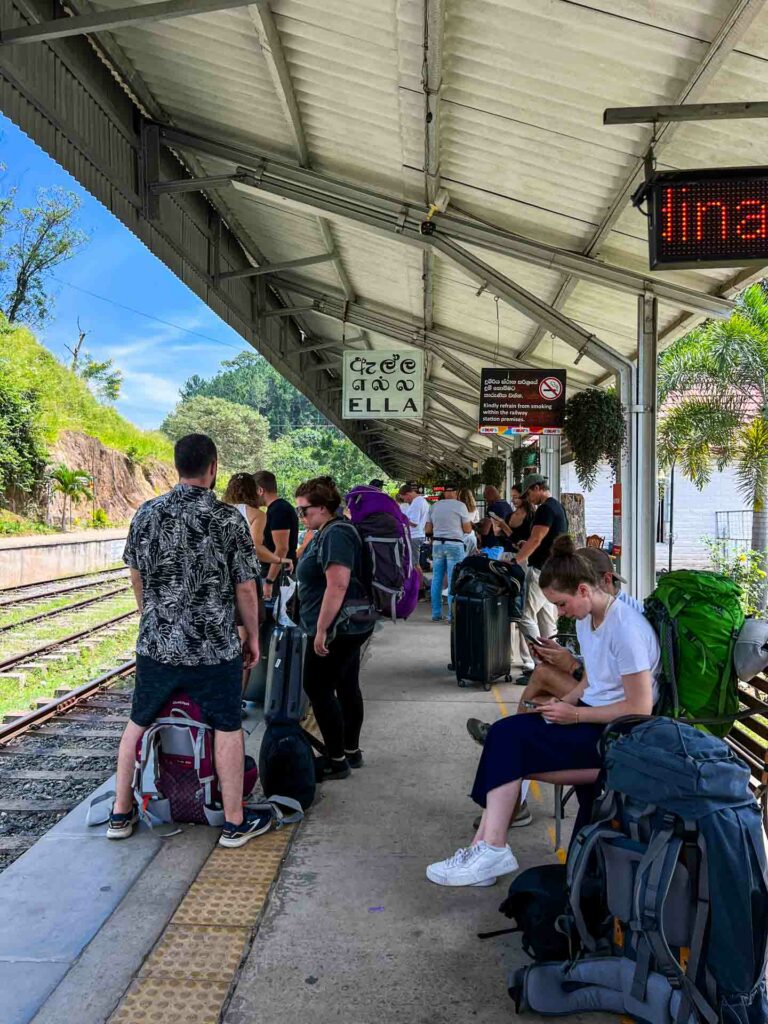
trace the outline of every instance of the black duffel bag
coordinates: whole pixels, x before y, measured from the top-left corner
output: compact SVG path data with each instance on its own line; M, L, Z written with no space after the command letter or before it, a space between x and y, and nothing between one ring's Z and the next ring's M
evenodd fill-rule
M470 555L455 566L453 573L451 590L454 596L507 596L509 600L509 619L519 619L523 613L525 594L525 570L515 563L489 559L483 555Z

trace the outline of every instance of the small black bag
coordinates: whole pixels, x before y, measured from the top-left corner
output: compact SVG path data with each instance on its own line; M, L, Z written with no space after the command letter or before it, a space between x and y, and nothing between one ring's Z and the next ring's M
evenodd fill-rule
M520 931L522 937L522 949L533 959L539 961L561 961L569 959L575 954L574 941L578 944L578 934L572 925L567 888L566 865L546 864L527 869L519 874L511 883L507 897L499 907L499 911L515 921L518 927L479 934L481 939ZM596 880L595 892L587 891L583 909L598 934L608 926L607 912L603 904L600 885ZM585 879L588 885L593 880Z
M316 775L314 759L307 735L298 723L273 723L268 724L262 740L259 755L259 775L264 793L275 793L296 799L305 811L310 807L315 797Z

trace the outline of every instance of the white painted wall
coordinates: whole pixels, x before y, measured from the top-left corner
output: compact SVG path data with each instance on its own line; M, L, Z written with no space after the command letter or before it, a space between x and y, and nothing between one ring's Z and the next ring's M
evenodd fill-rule
M678 470L675 475L673 568L705 567L707 563L707 552L703 537L716 537L715 512L745 509L745 503L738 490L735 469L727 468L723 473L714 473L711 482L700 492ZM599 474L595 489L584 492L586 529L587 534L595 533L606 538L606 544L612 540L612 475L607 465ZM565 492L582 492L572 461L561 468L561 490ZM656 568L666 567L668 563L668 549L666 543L657 545Z

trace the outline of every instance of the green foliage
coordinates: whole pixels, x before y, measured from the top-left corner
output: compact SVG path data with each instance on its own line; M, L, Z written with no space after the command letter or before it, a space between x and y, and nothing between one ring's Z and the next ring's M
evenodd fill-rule
M107 528L111 525L110 521L106 512L103 508L96 508L93 512L91 518L91 526L96 529Z
M567 400L565 408L564 433L572 449L577 476L583 488L590 490L595 484L600 463L605 460L611 465L615 478L619 475L622 454L626 439L626 427L623 407L615 390L603 390L595 388L576 393Z
M231 360L224 361L221 365L225 368L208 381L196 375L188 379L181 391L182 400L198 397L220 398L230 402L248 406L269 420L270 439L275 439L284 434L302 427L326 425L326 421L314 406L270 365L263 357L254 352L243 352Z
M229 472L252 472L263 466L268 434L268 421L252 408L219 398L198 395L182 401L167 417L160 428L174 441L189 433L204 433L210 436L217 446L221 466Z
M534 447L520 447L512 451L512 464L513 482L520 484L527 472L532 472L537 465L538 450Z
M0 378L13 382L16 387L35 396L38 420L41 436L47 445L52 444L63 430L79 431L100 440L105 446L125 453L132 447L136 462L151 457L168 460L172 459L172 446L164 435L155 431L144 431L132 424L113 409L100 403L92 393L85 382L63 365L24 328L3 326L0 319Z
M713 570L733 580L741 590L741 603L745 614L760 618L768 617L762 598L767 576L764 566L768 552L750 550L736 554L729 550L728 541L705 538Z
M10 323L44 324L51 316L53 300L46 290L50 274L54 269L74 256L88 240L88 235L76 226L76 216L81 205L79 197L60 188L39 189L34 206L20 208L14 216L11 208L14 200L13 194L6 199L2 262L0 266L0 283L3 293L0 299L0 306Z
M123 375L121 371L114 368L113 360L98 361L92 358L89 353L85 353L82 364L78 366L77 371L78 375L92 386L97 396L106 401L116 401L119 397L123 381Z
M488 457L483 461L480 474L482 478L482 483L499 488L504 486L506 470L505 460L497 457Z
M269 444L263 468L269 468L276 474L280 493L291 500L299 483L318 475L331 475L342 494L359 484L367 484L369 480L377 477L384 478L386 491L390 490L388 478L382 474L381 469L338 431L331 427L303 427L282 436Z
M31 492L42 473L47 455L41 428L36 395L33 390L21 387L18 382L3 373L0 366L0 489L14 488L27 493Z
M53 528L41 523L13 513L7 510L0 509L0 536L20 536L34 534L51 534L56 532Z
M49 475L54 491L63 495L62 515L62 530L66 524L67 503L69 505L70 528L72 524L72 510L73 502L92 498L92 493L87 485L91 482L91 476L85 470L77 469L70 469L62 463L51 471Z

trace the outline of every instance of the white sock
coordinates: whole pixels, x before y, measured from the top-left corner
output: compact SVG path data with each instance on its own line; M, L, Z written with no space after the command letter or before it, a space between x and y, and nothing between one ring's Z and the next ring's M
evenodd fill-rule
M521 788L521 804L526 801L530 785L530 780L523 780Z
M497 852L501 852L507 849L507 844L500 846L495 846L489 843L485 843L489 848Z

